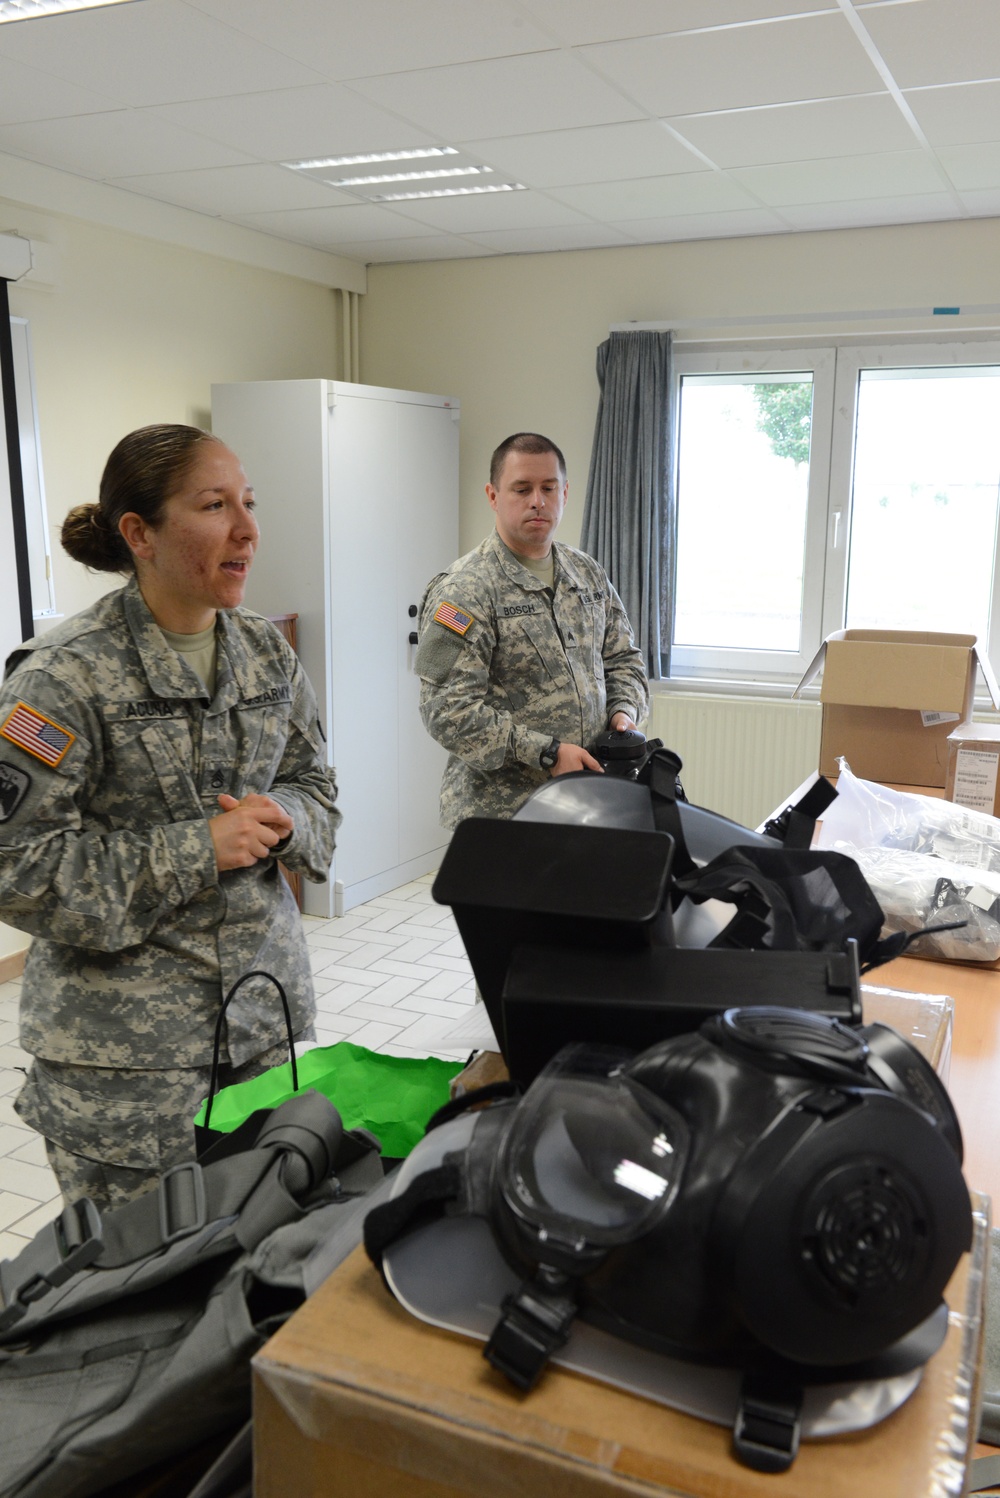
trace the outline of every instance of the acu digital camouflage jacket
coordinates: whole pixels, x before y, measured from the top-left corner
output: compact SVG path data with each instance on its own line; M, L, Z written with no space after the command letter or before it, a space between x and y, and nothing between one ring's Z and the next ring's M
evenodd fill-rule
M294 819L295 831L280 853L288 867L317 882L326 878L338 823L334 772L327 767L312 689L289 645L267 620L243 608L219 613L217 685L213 701L193 671L165 641L133 581L66 623L14 651L0 695L0 919L34 935L23 980L20 1041L28 1052L49 1060L104 1067L161 1068L200 1066L211 1060L213 1032L222 996L239 976L256 967L272 972L286 988L296 1031L312 1021L315 1000L299 912L273 858L219 874L207 820L218 813L217 794L270 793ZM285 1029L273 984L258 979L244 986L228 1010L228 1058L237 1066L281 1039Z
M450 752L441 789L441 822L448 827L472 815L509 817L549 775L539 764L539 754L554 738L589 748L617 710L624 710L637 722L648 712L648 685L641 653L635 644L623 604L601 566L585 552L554 542L553 590L526 568L495 532L479 546L432 580L422 602L416 669L421 678L421 715L430 734Z

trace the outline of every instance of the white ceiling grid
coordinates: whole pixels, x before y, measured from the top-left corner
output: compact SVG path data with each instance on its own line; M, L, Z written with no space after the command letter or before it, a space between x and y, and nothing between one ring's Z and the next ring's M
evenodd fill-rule
M142 0L129 4L0 26L0 152L295 242L370 263L544 251L861 225L1000 215L1000 0L420 0ZM291 161L447 145L521 190L385 202L288 168Z

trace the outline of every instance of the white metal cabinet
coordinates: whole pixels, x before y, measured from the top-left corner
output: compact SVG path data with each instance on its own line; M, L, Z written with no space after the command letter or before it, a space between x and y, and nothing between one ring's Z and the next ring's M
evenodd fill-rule
M307 380L212 386L213 431L238 454L257 493L262 538L248 586L247 604L265 614L298 611L299 654L317 692L344 815L330 886L304 886L307 912L336 914L436 867L448 835L438 824L438 795L445 757L420 723L410 608L418 605L428 579L455 560L458 536L458 403L447 398L333 381Z

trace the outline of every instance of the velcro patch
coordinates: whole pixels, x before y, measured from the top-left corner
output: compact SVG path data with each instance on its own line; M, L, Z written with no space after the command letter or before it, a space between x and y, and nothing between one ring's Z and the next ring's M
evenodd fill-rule
M475 621L473 616L452 603L442 601L433 615L433 621L441 624L460 636L464 636Z
M0 728L0 736L51 767L58 766L77 737L71 732L23 702L19 702Z
M27 773L4 761L0 761L0 823L7 821L11 818L24 799L31 785L31 778Z

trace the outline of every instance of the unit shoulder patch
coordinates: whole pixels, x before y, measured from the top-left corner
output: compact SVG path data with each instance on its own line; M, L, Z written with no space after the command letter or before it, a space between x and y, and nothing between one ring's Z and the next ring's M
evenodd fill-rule
M52 768L59 765L76 739L76 735L20 700L0 727L0 736Z
M464 636L475 621L474 616L453 603L442 601L438 606L433 616L433 622L437 622L460 636Z
M14 814L24 799L31 785L31 777L25 772L5 761L0 761L0 823L8 821Z

